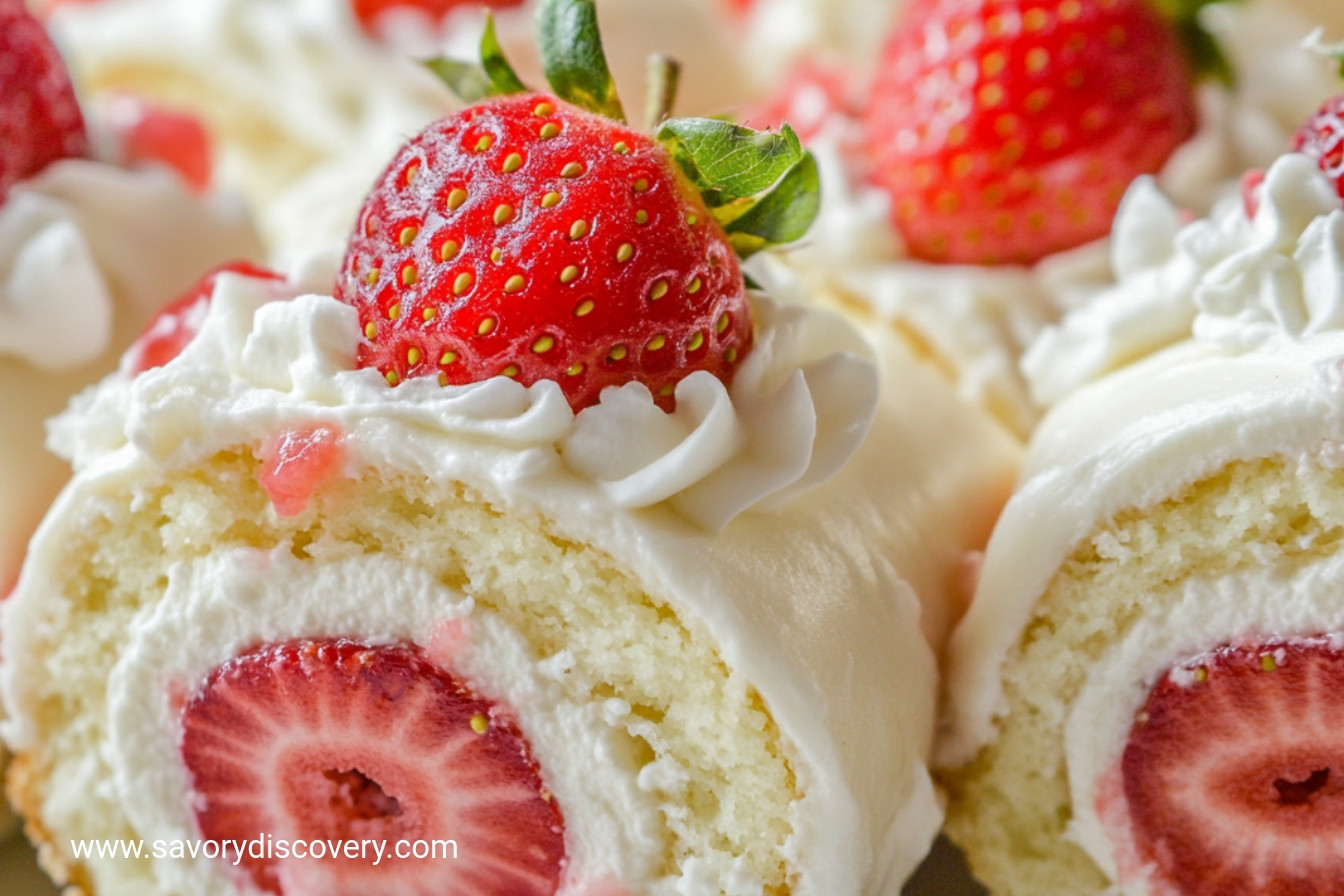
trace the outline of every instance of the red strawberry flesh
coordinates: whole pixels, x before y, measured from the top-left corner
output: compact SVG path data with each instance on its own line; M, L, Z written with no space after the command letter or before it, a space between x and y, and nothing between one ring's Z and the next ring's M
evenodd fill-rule
M410 377L436 376L441 384L465 384L504 374L527 386L543 378L558 381L576 411L595 403L603 387L642 381L664 408L671 409L675 384L692 370L708 370L727 382L751 343L750 315L738 261L722 231L660 145L628 127L544 95L524 94L497 98L435 123L404 147L376 185L360 216L335 293L358 309L365 338L358 355L361 366L378 368L394 384Z
M237 261L222 265L210 271L185 293L172 301L158 312L128 351L131 361L131 373L137 374L162 366L178 356L199 330L219 275L223 273L232 273L255 278L279 282L284 281L280 275L244 261Z
M1157 171L1176 147L1194 132L1195 116L1190 69L1172 31L1147 0L922 0L909 6L886 47L865 120L873 180L892 195L894 221L913 256L933 261L976 264L1029 263L1107 234L1123 191L1136 176Z
M1299 129L1292 142L1292 150L1306 154L1316 159L1319 167L1333 182L1340 196L1344 200L1344 93L1326 101L1315 114Z
M264 834L288 840L386 840L389 853L398 841L455 841L457 860L386 857L375 866L370 855L295 859L243 857L239 873L262 891L280 894L322 893L337 896L402 893L441 896L553 896L566 866L563 816L542 781L525 738L498 706L477 696L415 646L369 646L343 639L294 641L260 648L220 665L182 711L181 754L191 781L190 801L203 839L248 841Z
M23 0L0 0L0 201L15 183L36 174L52 162L63 158L85 156L89 150L82 115L62 59L39 21L27 10Z
M212 154L209 134L200 118L188 112L161 105L136 96L125 95L114 98L109 108L109 116L121 133L123 162L131 166L149 163L163 164L175 170L195 191L202 192L209 188L212 176Z
M372 30L379 17L392 10L408 10L419 11L426 14L435 20L442 19L455 9L466 7L510 8L520 5L524 0L351 0L351 7L357 19L368 29Z
M346 458L340 432L331 425L289 428L277 434L262 450L262 465L257 476L280 517L299 515L308 507L311 497L321 485L341 473Z
M1135 848L1154 871L1155 894L1192 896L1303 896L1337 894L1344 875L1344 655L1337 640L1315 638L1224 647L1177 667L1155 686L1133 726L1122 759L1123 786Z

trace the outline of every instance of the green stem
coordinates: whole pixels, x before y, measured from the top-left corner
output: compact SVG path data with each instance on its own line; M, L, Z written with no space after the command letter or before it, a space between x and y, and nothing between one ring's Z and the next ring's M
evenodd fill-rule
M653 132L671 115L678 87L681 67L679 62L672 58L663 54L656 53L649 56L647 63L647 77L644 116L644 127L646 131Z

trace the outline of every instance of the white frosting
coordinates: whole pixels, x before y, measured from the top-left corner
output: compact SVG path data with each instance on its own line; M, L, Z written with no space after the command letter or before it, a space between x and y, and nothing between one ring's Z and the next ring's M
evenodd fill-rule
M1254 218L1248 217L1241 197L1226 198L1207 217L1180 228L1180 215L1147 178L1136 182L1120 208L1112 242L1112 256L1117 282L1042 334L1023 359L1023 368L1038 401L1053 403L1080 384L1193 333L1229 351L1245 351L1281 332L1296 338L1338 328L1344 320L1344 209L1334 186L1309 157L1290 153L1277 159L1266 173Z
M69 472L43 450L43 421L62 409L69 396L113 369L117 356L145 325L151 314L216 264L240 258L257 259L262 251L239 204L222 197L196 197L172 175L162 171L127 171L94 161L64 160L14 188L0 210L0 384L5 425L0 430L0 592L16 578L24 543Z
M43 370L60 370L93 360L105 352L111 339L112 299L89 246L65 203L32 190L19 190L0 208L0 352ZM69 320L81 322L79 327L62 326Z
M249 196L266 240L287 261L333 239L344 240L352 229L360 201L402 142L455 105L447 88L411 58L368 38L355 20L348 3L317 0L104 0L98 3L61 4L49 19L51 28L82 87L96 91L141 90L170 103L183 103L204 117L217 140L217 181L239 186Z
M955 765L969 760L993 735L993 717L1003 708L999 669L1031 619L1033 608L1054 573L1079 541L1120 510L1153 504L1236 460L1285 454L1289 457L1310 457L1344 436L1344 378L1339 374L1344 356L1344 332L1336 331L1300 341L1281 334L1245 354L1227 355L1205 343L1187 340L1074 392L1048 414L1032 438L1021 485L1001 516L989 545L976 598L950 643L948 732L941 748L941 761Z
M543 380L527 388L503 376L460 387L441 387L432 379L414 379L393 388L375 370L354 370L359 334L354 309L328 296L311 295L273 304L268 286L249 278L223 277L198 336L182 351L182 361L126 381L109 380L92 403L113 411L59 420L53 426L54 448L80 466L124 437L154 456L173 445L170 464L200 461L196 422L185 406L208 403L204 414L246 426L267 425L317 399L346 409L332 419L345 431L367 431L387 420L433 428L445 436L483 438L518 450L533 468L556 463L596 484L616 508L633 509L668 501L683 517L707 529L720 530L738 514L768 498L783 502L825 479L843 465L866 437L877 405L877 373L866 344L848 326L824 312L798 307L777 308L766 298L757 299L758 341L729 388L708 372L693 373L677 385L678 410L665 415L640 383L605 391L600 404L575 415L555 381ZM133 409L124 427L118 413L129 405Z
M837 469L844 442L814 441L811 475L831 472L793 500L739 514L718 534L692 524L679 500L696 486L640 509L621 506L621 494L574 470L565 439L606 414L648 415L630 390L615 390L601 408L574 416L553 385L523 386L501 379L453 390L411 380L392 389L373 371L350 371L358 325L352 310L317 295L262 306L241 278L224 277L200 334L174 362L134 380L110 379L56 426L55 438L80 467L76 479L42 526L16 596L0 610L5 638L0 683L11 718L2 732L17 748L31 746L37 709L29 683L48 615L64 605L48 578L69 535L106 495L128 489L159 469L192 463L229 444L263 444L281 428L322 421L344 433L349 469L375 468L468 483L501 509L539 510L571 538L606 550L654 597L668 602L695 630L713 638L724 661L757 689L790 746L801 793L785 858L797 872L797 895L884 892L912 870L936 832L941 814L924 763L932 736L935 663L920 630L921 620L938 639L947 626L956 568L981 542L1014 472L1016 451L1000 430L956 402L943 381L908 356L882 352L883 396L867 440ZM843 365L808 360L836 345L826 318L792 310L764 311L758 337L763 369L757 385L746 375L728 394L743 435L736 458L752 456L756 431L768 436L787 413L771 407L776 397L801 389L834 388ZM217 658L252 624L296 633L324 611L298 599L292 617L235 622L199 649ZM740 870L690 862L674 892L698 896L726 879L753 893ZM691 407L689 434L651 434L695 467L697 433L715 412ZM516 700L508 675L545 675L506 655L480 674ZM613 785L612 812L642 818L643 797L625 785ZM674 787L679 770L662 766L638 775L635 787ZM386 631L386 617L373 607L352 622L358 633ZM234 563L229 574L199 568L218 588L247 590ZM165 620L136 622L166 642L177 631ZM624 834L634 867L643 859L636 823ZM139 780L146 767L130 758L120 787ZM817 433L846 430L827 413L818 416ZM600 740L605 719L588 719L586 735ZM424 598L451 608L453 596L419 590ZM138 817L167 819L163 806L137 809ZM613 863L611 842L591 861ZM416 628L419 610L407 610L405 625ZM653 501L659 490L645 488L638 501ZM664 481L679 486L678 463ZM593 831L607 816L593 809ZM119 699L118 712L138 712Z
M1065 751L1073 810L1070 835L1112 880L1121 879L1128 896L1149 896L1145 880L1128 878L1140 872L1115 856L1137 855L1128 825L1111 820L1125 817L1118 806L1098 816L1098 785L1120 762L1136 713L1143 707L1153 686L1168 672L1219 646L1244 640L1289 639L1344 631L1344 557L1332 556L1288 576L1269 566L1232 574L1217 580L1187 581L1174 604L1153 607L1092 666L1065 724Z
M790 66L802 60L833 57L862 70L874 62L906 0L759 0L753 0L748 11L746 55L757 62L752 73L756 83L764 90L776 89L780 78Z

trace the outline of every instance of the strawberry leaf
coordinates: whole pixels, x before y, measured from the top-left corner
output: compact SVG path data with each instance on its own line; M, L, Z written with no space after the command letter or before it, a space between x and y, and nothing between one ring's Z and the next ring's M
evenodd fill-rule
M731 243L740 257L745 258L767 247L796 241L804 235L817 215L820 205L820 185L817 164L811 153L806 151L798 162L792 166L774 188L739 216L727 224L725 229Z
M1200 14L1204 7L1222 0L1150 0L1153 4L1174 29L1197 75L1212 77L1227 85L1234 84L1235 73L1221 46L1200 20Z
M467 103L473 103L492 95L492 85L489 77L481 66L459 60L441 57L424 60L422 64L436 75L458 98Z
M454 94L467 103L473 103L489 97L526 92L528 88L523 83L505 57L497 38L492 15L487 14L485 27L480 44L480 64L440 57L427 60L422 63L444 82Z
M1323 58L1331 60L1339 67L1340 76L1344 79L1344 42L1329 44L1325 43L1323 39L1324 29L1318 27L1304 40L1303 45Z
M543 69L549 83L558 97L596 113L624 123L625 118L614 81L608 66L598 30L596 9L593 0L545 0L538 11L537 27Z
M718 119L690 118L669 120L658 130L657 139L668 149L711 207L721 206L739 199L755 196L773 185L806 155L796 134L786 123L779 134L758 131Z
M502 95L527 92L528 88L523 83L507 60L498 41L492 14L487 13L484 31L480 43L481 65L487 74L494 89L493 95Z

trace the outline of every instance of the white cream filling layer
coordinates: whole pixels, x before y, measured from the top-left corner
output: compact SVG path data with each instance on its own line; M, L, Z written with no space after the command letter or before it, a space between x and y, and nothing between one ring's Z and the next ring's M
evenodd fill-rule
M1094 665L1068 713L1064 734L1073 819L1069 833L1111 880L1119 880L1127 896L1148 896L1149 888L1143 879L1132 879L1135 864L1122 858L1136 854L1121 812L1098 813L1100 784L1119 765L1137 712L1145 705L1150 691L1169 670L1224 644L1309 637L1344 632L1344 556L1332 555L1289 576L1267 566L1213 580L1186 581L1177 600L1169 605L1154 604L1121 640L1112 645Z
M562 896L610 875L654 896L700 892L678 889L675 881L655 879L656 865L664 856L659 808L677 799L675 759L640 768L625 732L640 723L618 699L597 702L581 697L595 682L581 680L562 655L540 658L517 631L415 567L378 555L327 563L303 563L284 551L237 550L170 567L165 598L140 612L130 624L128 640L108 680L109 737L103 751L128 819L145 841L196 840L199 836L188 799L189 779L178 752L182 732L173 694L195 694L215 667L258 646L302 638L350 638L364 644L416 644L483 698L498 702L518 724L565 816L567 861ZM154 875L161 891L230 896L239 891L226 862L201 858L155 860ZM449 658L434 655L436 628L456 619L469 634ZM434 833L451 840L454 831Z

